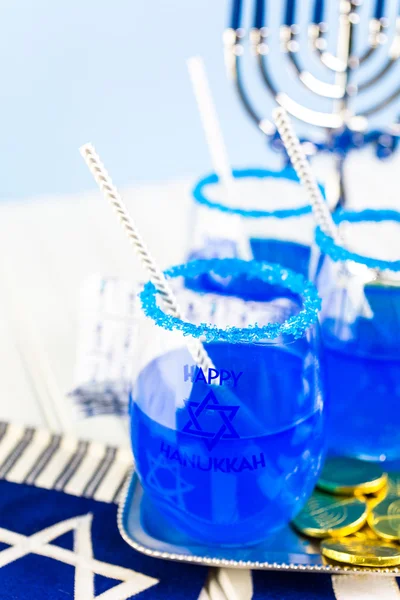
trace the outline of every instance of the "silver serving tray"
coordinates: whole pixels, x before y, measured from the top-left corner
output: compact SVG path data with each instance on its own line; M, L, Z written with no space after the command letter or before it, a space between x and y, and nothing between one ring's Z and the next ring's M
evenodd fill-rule
M118 512L118 528L125 542L139 552L157 558L217 567L294 571L299 572L318 572L334 574L365 573L372 573L391 576L400 574L400 567L387 568L355 567L338 564L326 564L319 551L319 543L302 536L289 526L279 531L261 544L245 548L229 548L207 547L198 543L170 528L162 515L155 513L153 507L150 527L146 518L146 499L136 474L132 472L124 489Z

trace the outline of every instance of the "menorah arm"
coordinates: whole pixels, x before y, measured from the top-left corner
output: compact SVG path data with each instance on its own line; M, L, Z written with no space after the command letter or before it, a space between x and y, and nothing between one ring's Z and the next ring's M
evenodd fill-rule
M229 78L234 82L235 88L242 103L247 113L255 124L264 134L269 135L273 133L275 129L274 125L269 121L260 117L250 100L243 83L241 64L240 60L243 53L243 46L241 45L236 31L232 29L227 29L224 34L225 62Z
M360 83L357 87L358 93L362 92L378 82L389 72L396 62L398 57L392 59L388 59L386 63L381 70L368 80Z
M359 59L359 63L360 65L367 61L373 55L377 49L378 46L369 46L365 52Z
M347 68L347 64L342 60L331 53L326 51L326 42L325 38L326 28L326 24L322 23L323 24L312 24L309 29L309 38L312 50L315 52L322 64L330 70L336 73L344 73Z
M326 51L326 42L325 35L327 30L327 26L324 22L319 24L312 24L309 29L309 39L311 43L311 47L315 51L323 65L332 71L338 73L342 73L346 71L347 65L337 57L331 53ZM386 42L386 37L382 33L387 24L384 18L377 19L373 18L370 22L369 44L367 50L355 61L358 66L364 63L371 58L379 47Z
M327 113L313 110L298 103L285 93L280 92L275 95L276 102L286 110L289 114L302 121L311 125L332 129L336 129L342 127L344 124L342 117L340 115L332 113Z
M389 55L387 61L379 71L372 77L370 79L360 83L357 88L358 92L362 92L380 81L392 68L400 57L400 21L399 17L396 21L396 32L395 37L389 51Z
M246 111L258 128L266 134L272 134L275 128L268 119L261 118L255 109L246 92L244 87L241 69L241 58L243 54L243 47L236 31L231 29L227 29L224 34L225 61L229 77L233 80L240 99ZM264 62L265 55L261 52L266 52L267 48L258 50L257 57L261 73L264 81L272 96L278 104L285 108L291 115L312 125L333 129L339 128L344 125L342 116L335 114L316 111L305 107L291 98L286 94L278 91L272 79Z
M293 32L293 29L283 25L281 28L280 34L283 50L288 56L290 62L296 74L303 85L312 92L320 96L335 99L340 99L344 97L345 93L345 89L339 85L327 83L322 81L316 77L310 72L304 69L301 64L298 51L299 47L297 40L297 34Z
M367 61L375 52L379 46L386 42L386 36L382 35L383 30L387 25L387 20L382 17L380 18L374 18L370 20L369 27L369 45L366 51L361 56L359 59L359 63L360 65Z
M259 49L256 56L262 78L268 89L275 99L278 104L284 108L293 116L309 124L330 129L340 128L344 124L342 116L339 114L322 112L307 108L294 100L285 93L278 91L269 72L266 56L263 51Z
M311 43L311 47L315 50L322 64L332 71L338 74L349 74L349 69L353 68L354 59L351 55L351 50L353 43L353 26L359 22L359 17L357 13L359 5L359 0L344 0L339 3L340 12L339 21L339 46L337 55L332 54L326 50L326 43L325 34L327 30L327 24L322 22L317 24L313 23L309 28L309 38ZM344 54L340 46L344 42Z
M340 99L344 97L345 93L341 87L335 84L331 84L321 81L308 71L302 69L297 57L295 54L290 52L288 55L290 62L295 69L299 79L306 88L312 92L320 96L332 99Z
M327 68L336 73L344 73L347 67L344 62L330 52L324 51L317 49L317 52L321 62Z
M400 84L392 93L392 94L377 103L369 108L363 110L358 113L358 116L362 118L368 117L384 109L400 96Z

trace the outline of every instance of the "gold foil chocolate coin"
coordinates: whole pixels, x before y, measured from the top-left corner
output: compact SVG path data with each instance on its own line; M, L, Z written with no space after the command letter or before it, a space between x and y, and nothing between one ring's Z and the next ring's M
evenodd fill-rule
M389 496L373 508L368 517L368 522L372 530L381 538L389 540L400 540L400 498L395 496Z
M367 494L375 493L385 486L387 479L387 475L380 466L376 464L356 459L340 457L334 457L326 459L317 487L332 494L345 495L353 494L356 492Z
M382 567L387 567L400 565L400 547L390 542L380 540L362 539L351 537L338 540L325 540L321 543L320 548L322 555L330 559L338 562L361 566Z
M292 522L296 529L306 535L311 537L322 538L329 536L334 537L341 537L352 534L360 529L365 524L368 512L366 502L353 497L341 499L321 492L315 491L303 509Z

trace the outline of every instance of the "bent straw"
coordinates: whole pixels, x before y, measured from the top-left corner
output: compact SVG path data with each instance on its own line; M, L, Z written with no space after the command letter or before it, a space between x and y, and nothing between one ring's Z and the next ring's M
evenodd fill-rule
M201 120L212 162L214 170L217 175L228 198L235 198L236 194L236 186L229 161L228 154L222 131L213 99L205 68L204 63L201 57L192 57L187 60L187 65L199 111ZM240 218L238 215L233 215L230 222L234 222L238 230L238 241L240 253L243 259L250 260L252 256L250 245L243 234L242 236Z
M278 107L273 112L273 118L287 152L290 158L292 165L305 188L312 208L316 223L324 233L333 239L335 243L343 245L343 241L340 234L337 226L334 222L328 207L324 200L318 185L317 181L296 134L293 127L292 122L285 109ZM373 312L366 297L361 288L361 307L366 318L372 318Z
M165 311L177 318L184 319L183 314L171 289L162 271L154 260L146 246L118 191L114 185L108 173L95 150L92 144L85 144L80 148L80 152L105 198L110 202L118 216L131 242L149 275L150 279L160 296ZM200 341L190 338L185 338L188 349L196 364L202 369L205 374L211 369L215 368L208 354Z

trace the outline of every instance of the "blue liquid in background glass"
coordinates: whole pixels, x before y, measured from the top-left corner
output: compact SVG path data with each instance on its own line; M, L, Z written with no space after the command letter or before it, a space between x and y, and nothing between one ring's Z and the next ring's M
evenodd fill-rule
M307 278L310 258L310 247L296 242L271 239L260 239L254 238L250 240L252 252L255 260L262 261L274 262L301 274Z
M281 288L277 286L271 286L257 279L252 280L250 286L247 277L235 277L234 282L225 281L213 275L205 274L192 279L186 279L185 284L187 288L223 294L238 294L243 300L264 301L276 296L296 299L295 295L285 288ZM295 242L272 239L251 238L250 242L252 253L255 260L260 261L274 262L301 274L307 278L310 258L310 247ZM190 259L203 258L203 253L198 252L190 256Z
M377 311L377 318L370 320L360 317L351 325L353 338L347 341L341 341L341 332L349 328L349 324L333 319L326 319L322 325L324 345L322 357L322 364L326 379L327 400L329 405L328 418L328 446L332 454L343 454L369 460L400 460L400 354L397 334L399 327L399 319L392 313L392 319L388 319L389 313L385 311L385 317Z
M217 545L254 544L266 538L268 534L286 524L300 510L311 493L316 482L322 462L324 429L320 402L316 402L317 387L313 363L286 349L270 346L207 344L207 350L216 366L243 373L236 387L211 386L199 381L192 385L184 382L183 371L188 354L184 349L169 352L149 363L140 374L133 393L131 421L131 436L137 471L147 497L174 527L196 540ZM194 421L188 408L195 412L202 408ZM185 403L181 402L187 389L191 391ZM229 426L221 436L221 426L228 422ZM210 391L216 400L208 398Z

